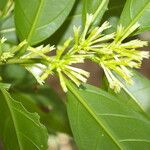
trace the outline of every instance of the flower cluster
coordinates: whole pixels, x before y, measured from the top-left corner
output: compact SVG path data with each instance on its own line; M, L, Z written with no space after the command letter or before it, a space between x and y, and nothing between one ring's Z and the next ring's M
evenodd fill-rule
M61 46L57 47L56 54L53 56L47 56L46 53L48 53L56 49L55 48L54 46L49 46L49 45L45 47L41 46L36 48L30 47L29 46L27 50L28 52L27 54L22 56L22 58L28 59L35 58L43 58L44 62L42 65L40 64L31 65L31 67L29 66L26 67L35 77L40 84L43 84L44 80L51 74L57 74L60 80L60 83L64 91L67 92L67 88L65 82L64 75L68 77L78 86L82 83L80 82L86 82L88 77L89 77L89 73L88 72L78 68L72 66L72 64L81 63L83 63L85 58L81 55L76 53L68 53L73 50L71 49L73 48L69 48L72 41L71 37L70 39L69 39L65 42L63 46Z
M6 63L13 59L17 58L22 62L26 69L32 73L40 84L43 84L45 79L50 75L54 74L58 76L60 80L60 83L64 91L67 92L67 87L65 83L65 75L69 78L78 86L83 82L84 84L89 76L88 72L78 68L72 66L73 64L80 63L84 63L84 59L89 59L98 64L102 67L107 78L111 89L114 89L115 92L119 92L123 84L117 78L118 75L128 83L132 85L132 75L131 68L140 68L143 58L149 58L149 53L145 51L140 51L136 49L149 45L146 41L137 40L132 40L125 42L125 39L135 31L139 26L139 24L136 24L131 27L130 30L125 29L120 25L117 29L116 33L113 33L105 35L104 32L107 29L111 27L108 22L104 22L100 27L96 27L92 28L93 19L93 15L87 14L86 24L84 29L82 32L80 27L74 27L74 37L69 39L65 41L64 45L56 47L48 45L46 46L33 47L29 46L26 41L21 42L19 45L12 48L8 51L4 52L1 47L5 40L4 38L1 39L0 44L0 63ZM55 54L53 55L47 55L54 50Z
M107 78L110 86L110 88L114 89L115 92L119 92L122 86L122 83L117 79L116 74L123 78L127 83L132 84L132 78L133 74L132 73L131 68L140 68L142 63L143 58L149 58L149 52L145 51L140 51L136 48L140 48L148 45L148 42L135 39L136 40L131 40L127 42L123 41L136 30L138 29L139 25L137 23L130 28L130 30L125 30L120 24L117 29L116 33L109 34L107 35L103 34L103 31L111 27L108 22L104 22L101 27L95 27L94 29L90 30L90 25L92 22L93 15L87 15L87 20L86 24L85 29L81 35L82 36L79 36L80 32L79 33L79 28L74 28L75 37L76 45L77 45L78 53L83 54L91 54L89 58L87 58L99 64L102 67Z

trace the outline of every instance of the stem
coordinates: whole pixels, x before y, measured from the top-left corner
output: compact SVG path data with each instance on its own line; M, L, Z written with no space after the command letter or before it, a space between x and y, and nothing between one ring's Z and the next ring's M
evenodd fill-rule
M11 59L6 62L0 62L0 65L13 64L34 64L39 63L46 64L46 63L43 59L39 58L34 58L36 59Z

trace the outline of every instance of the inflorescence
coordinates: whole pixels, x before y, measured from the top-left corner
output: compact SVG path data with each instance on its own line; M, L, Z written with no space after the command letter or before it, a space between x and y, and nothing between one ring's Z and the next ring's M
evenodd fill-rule
M122 86L122 84L115 75L118 75L129 84L133 84L132 77L132 68L140 68L143 58L149 58L149 52L137 50L137 49L148 45L148 42L136 39L125 42L125 39L131 35L135 31L139 28L139 24L135 24L128 30L124 29L120 24L117 29L116 33L106 34L105 36L104 31L111 27L109 23L105 22L99 27L91 27L93 20L93 15L87 14L86 24L83 32L80 27L74 27L74 37L70 38L65 41L64 45L56 47L48 45L46 46L32 47L28 45L27 41L22 41L19 45L12 48L7 51L3 51L2 46L6 40L5 38L2 38L0 42L0 64L6 64L17 58L22 62L26 69L32 73L40 84L43 84L45 79L50 75L53 74L57 75L59 77L60 83L64 91L67 92L67 87L65 83L65 75L69 78L78 86L86 82L90 74L86 71L72 66L74 64L80 63L84 63L84 59L88 59L98 64L103 68L104 72L109 83L109 87L115 91L115 92L119 92ZM56 51L56 55L51 56L46 55L52 51ZM22 53L18 53L21 49Z

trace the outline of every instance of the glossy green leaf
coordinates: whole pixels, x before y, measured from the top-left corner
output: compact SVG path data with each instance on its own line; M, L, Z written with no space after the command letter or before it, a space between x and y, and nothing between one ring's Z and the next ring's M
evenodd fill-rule
M0 112L0 136L3 142L5 150L28 150L26 149L33 150L43 150L47 149L47 143L48 137L46 129L39 121L39 116L36 114L30 113L23 107L21 103L18 102L11 98L10 94L5 90L1 88L0 97L0 105L1 103Z
M94 14L97 10L99 10L98 14L96 16L94 24L100 24L101 18L102 20L103 15L107 9L107 8L109 1L110 0L83 0L83 13L82 11L83 15L82 17L83 23L84 26L85 24L86 19L86 15L87 13L92 14L90 13Z
M150 18L149 16L150 12L149 14L150 6L150 0L127 0L124 8L122 14L121 13L120 24L121 24L127 29L125 30L129 30L131 26L135 24L137 21L140 25L140 27L138 31L136 32L139 33L145 31L150 30Z
M142 110L148 114L150 115L150 80L145 77L139 73L138 72L134 72L134 74L133 78L134 84L132 85L125 85L125 88L131 93L129 94L139 105L140 107L141 105Z
M15 25L14 21L14 17L11 13L11 15L4 19L0 20L0 37L4 37L8 40L6 41L13 44L17 44L18 42L17 36L16 33Z
M31 1L29 0L16 0L15 3L15 17L17 32L20 40L27 39L28 42L32 45L34 45L42 41L47 38L55 32L62 24L68 15L71 10L74 3L74 0L34 0Z
M134 84L132 85L127 84L120 80L120 78L118 78L123 84L124 86L120 93L114 93L114 91L109 88L106 82L104 84L106 85L105 90L106 90L111 93L117 96L121 101L122 102L129 106L133 106L134 109L140 112L142 112L146 115L150 117L150 80L145 77L139 73L135 71L134 70L134 74L133 78Z
M101 150L99 149L106 150L110 149L113 150L149 150L150 144L150 121L143 114L136 111L130 107L122 103L114 96L95 87L87 85L81 89L77 89L72 83L68 83L68 87L69 89L67 105L68 113L71 126L75 139L78 145L80 150Z

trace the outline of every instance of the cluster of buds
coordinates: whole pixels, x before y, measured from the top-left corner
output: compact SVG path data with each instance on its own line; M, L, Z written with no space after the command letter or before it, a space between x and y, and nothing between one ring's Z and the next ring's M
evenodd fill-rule
M126 83L131 84L133 83L132 78L133 74L132 73L132 68L140 68L142 63L143 58L149 58L149 52L147 51L141 51L136 49L146 46L148 46L148 42L146 41L137 40L137 39L126 42L124 40L132 34L138 29L139 25L137 23L133 25L130 29L131 30L125 30L120 24L117 29L116 33L107 34L107 35L103 34L103 32L107 29L111 27L108 22L104 22L101 26L102 27L96 27L91 30L90 29L90 25L92 24L92 20L93 16L91 15L87 15L87 19L83 33L80 34L80 28L75 28L74 26L74 32L77 50L79 54L91 54L89 58L87 59L89 59L100 65L103 69L106 76L108 80L110 88L113 89L116 93L120 91L120 90L123 85L116 76L118 75L126 81Z
M31 72L35 77L40 84L43 84L46 78L50 75L56 74L60 79L60 83L64 91L67 92L67 87L65 81L65 76L69 77L78 87L83 82L84 84L89 76L88 72L78 68L71 66L74 64L80 63L84 63L84 59L89 59L98 64L102 67L109 83L110 88L114 90L115 92L119 92L123 84L118 80L118 75L128 83L132 85L132 68L140 68L143 58L149 58L149 52L136 50L149 44L145 41L137 40L131 40L127 42L124 41L127 37L133 33L139 26L139 24L133 25L129 30L125 29L120 25L117 29L116 33L113 33L105 35L104 32L107 29L111 27L108 22L104 22L100 27L96 27L92 28L91 26L93 22L93 15L87 15L86 23L83 32L80 27L74 27L74 38L70 38L65 41L64 45L56 47L48 45L44 47L45 46L33 47L29 46L26 41L21 42L19 45L12 48L8 51L4 53L1 49L1 45L5 42L5 38L1 39L0 48L0 62L7 62L8 60L15 59L15 57L20 60L27 60L27 62L23 64L27 70ZM49 56L48 53L53 52L51 51L55 51L54 55ZM33 63L28 62L27 64L28 60L32 60Z

